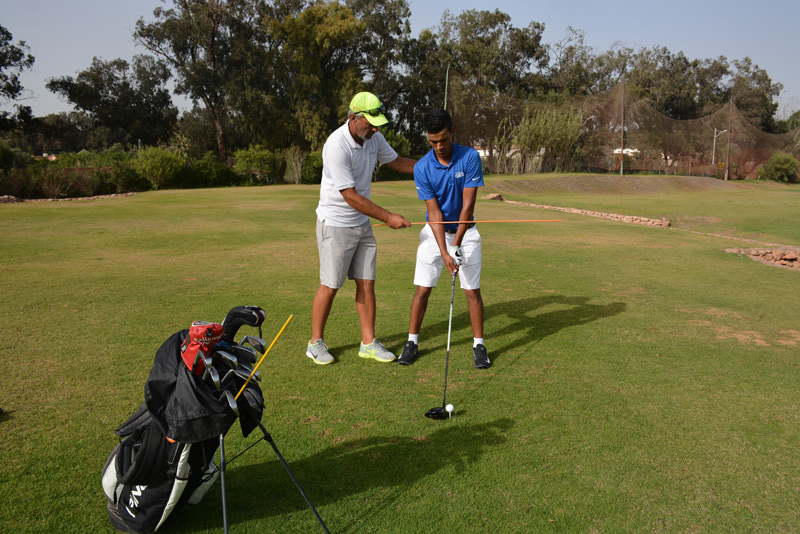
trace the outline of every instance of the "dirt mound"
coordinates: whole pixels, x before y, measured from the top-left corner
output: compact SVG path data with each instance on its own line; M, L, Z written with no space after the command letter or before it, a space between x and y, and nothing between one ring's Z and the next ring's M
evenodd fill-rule
M651 194L677 192L695 192L741 188L744 186L737 182L719 180L712 177L662 176L576 175L563 175L531 179L513 179L492 181L491 186L501 193L510 194L523 194L542 192L563 192L597 194Z

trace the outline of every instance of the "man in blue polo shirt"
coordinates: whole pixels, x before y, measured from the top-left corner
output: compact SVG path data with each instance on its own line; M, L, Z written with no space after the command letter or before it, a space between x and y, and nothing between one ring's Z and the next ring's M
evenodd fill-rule
M397 363L404 365L412 365L418 353L419 333L432 289L436 285L444 265L452 277L457 274L466 295L474 339L473 346L473 359L476 368L485 369L491 366L483 337L484 308L480 290L481 258L481 237L474 223L456 224L426 224L420 232L420 243L417 253L414 282L416 288L411 308L409 338ZM475 149L453 143L454 130L450 115L444 109L433 109L425 116L423 125L432 148L414 167L414 178L419 198L425 201L427 208L426 220L430 223L440 223L444 221L472 221L478 187L483 186L482 160Z

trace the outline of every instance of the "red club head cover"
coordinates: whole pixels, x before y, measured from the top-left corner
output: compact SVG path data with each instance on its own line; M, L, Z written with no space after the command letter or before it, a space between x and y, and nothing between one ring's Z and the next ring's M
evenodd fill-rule
M201 357L195 365L195 359L200 350L206 355L210 354L210 349L222 339L224 330L221 324L202 321L194 321L189 330L189 335L183 343L181 347L181 353L184 363L190 371L197 375L202 375L205 371L205 366Z

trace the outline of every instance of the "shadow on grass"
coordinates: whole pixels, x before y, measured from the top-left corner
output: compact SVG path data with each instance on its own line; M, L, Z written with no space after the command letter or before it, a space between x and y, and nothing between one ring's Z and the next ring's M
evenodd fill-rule
M342 442L316 454L302 459L293 458L289 439L273 436L277 446L301 485L331 531L341 532L356 528L374 514L389 513L394 506L417 503L419 496L404 493L418 481L447 468L461 474L491 449L506 442L505 433L515 425L512 420L503 418L489 423L466 426L450 424L446 421L431 423L432 432L425 436L397 436L375 437ZM268 449L268 461L250 466L230 464L227 470L227 506L230 525L298 512L308 511L308 525L318 523L269 444L264 442L257 445ZM199 505L186 507L170 519L168 532L193 532L217 523L222 524L220 487L218 482ZM331 506L346 498L360 495L366 506L358 507L352 503L342 504L346 512L339 514L331 513ZM309 532L315 532L314 527L309 526Z
M607 304L592 304L589 297L573 297L550 295L496 303L485 307L484 335L492 362L496 363L509 351L518 351L566 328L580 326L593 321L625 312L626 304L620 301ZM430 303L420 334L420 359L430 355L444 354L446 350L446 340L449 316L436 322L428 322L432 314L433 302ZM471 347L473 339L468 310L454 315L451 337L451 358L454 347L463 353L462 346ZM400 345L400 351L407 338L407 332L399 332L384 338L384 343L391 348ZM511 319L510 323L500 328L494 327L498 323L509 323L504 318ZM426 340L435 340L436 344L426 344ZM559 308L545 311L549 307Z

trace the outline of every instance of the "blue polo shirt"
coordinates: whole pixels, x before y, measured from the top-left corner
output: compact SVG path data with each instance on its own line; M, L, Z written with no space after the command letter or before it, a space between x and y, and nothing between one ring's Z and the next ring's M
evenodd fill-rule
M484 185L481 158L475 149L454 143L453 155L449 166L442 165L437 159L432 149L416 163L414 170L414 179L419 199L423 200L436 199L443 214L445 221L458 221L463 205L463 189L473 187L479 187ZM445 230L454 230L459 225L445 225Z

